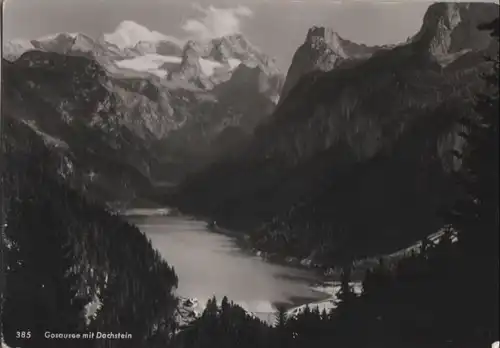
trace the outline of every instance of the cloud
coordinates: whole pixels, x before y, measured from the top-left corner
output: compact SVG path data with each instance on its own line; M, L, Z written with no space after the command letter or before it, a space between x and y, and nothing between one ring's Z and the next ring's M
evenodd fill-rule
M194 8L200 12L201 16L197 18L188 19L183 23L182 28L184 30L196 39L204 40L239 33L241 29L241 20L252 16L253 12L248 7L241 6L230 8L218 8L211 6L204 8L199 5L193 5Z

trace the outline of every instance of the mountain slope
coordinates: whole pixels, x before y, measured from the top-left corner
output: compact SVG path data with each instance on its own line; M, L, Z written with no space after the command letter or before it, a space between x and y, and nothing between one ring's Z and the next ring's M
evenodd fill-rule
M119 327L133 333L132 347L156 347L165 345L150 342L160 336L166 341L174 328L174 316L176 301L173 291L177 286L177 277L174 271L151 246L150 241L135 227L128 224L115 214L110 213L92 198L101 198L105 185L89 194L86 189L88 178L78 176L81 161L75 160L65 150L47 142L24 121L12 117L8 111L3 113L2 152L3 167L0 179L2 190L2 235L1 248L6 261L5 272L6 286L3 290L2 337L11 346L16 347L25 343L15 335L20 327L29 327L32 333L32 341L43 342L43 330L64 330L70 320L82 319L61 315L62 310L67 308L70 302L88 304L97 300L103 305L81 330L109 332ZM65 282L61 281L61 271L67 271L70 266L69 273L63 272L68 285L73 285L74 292L65 291ZM118 169L111 178L122 183L121 176L127 176ZM63 248L63 258L56 252ZM122 317L134 319L123 322ZM153 339L151 329L156 328ZM107 168L112 170L112 163Z
M76 159L84 168L78 175L89 176L88 180L93 182L106 192L115 194L122 192L125 197L134 195L134 188L139 191L148 189L149 165L146 161L147 149L137 141L137 137L120 123L122 117L117 109L117 103L113 95L106 87L106 75L98 64L83 57L72 57L51 53L32 51L26 53L14 63L3 61L3 72L2 76L3 92L2 96L4 117L14 120L52 144L68 158Z
M197 170L226 153L228 146L235 148L251 134L256 126L272 112L281 89L283 78L270 58L260 52L241 35L222 38L203 44L188 42L183 50L175 40L167 41L168 37L153 33L138 24L125 21L114 33L95 41L85 35L64 33L30 41L28 46L13 42L9 45L17 45L27 50L13 62L5 60L5 95L15 117L27 118L39 133L66 143L77 158L84 156L88 166L105 166L108 159L117 165L131 166L142 177L140 187L149 181L163 185L173 185L190 172ZM120 48L113 42L123 40Z
M240 153L187 180L175 198L180 206L189 212L212 216L220 223L236 229L251 231L256 248L308 258L312 255L329 261L393 251L435 231L442 224L436 213L453 201L455 191L450 175L457 165L449 152L461 146L455 121L472 110L473 94L483 88L479 74L489 68L482 55L496 49L490 40L476 41L482 34L470 34L467 30L477 30L471 23L488 22L496 15L498 4L440 4L431 5L427 13L436 13L442 19L429 23L429 14L424 19L423 28L434 28L435 36L418 35L408 43L375 52L370 58L348 62L339 68L324 72L316 71L305 75L281 103L270 120L256 130L256 138ZM455 10L461 13L461 19L467 26L466 35L460 32L461 25L445 28L451 37L465 35L461 42L467 51L451 59L444 67L431 49L443 34L438 24L446 20Z

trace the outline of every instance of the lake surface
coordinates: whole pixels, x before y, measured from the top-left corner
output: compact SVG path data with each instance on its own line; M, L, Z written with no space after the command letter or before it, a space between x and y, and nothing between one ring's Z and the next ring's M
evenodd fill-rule
M312 272L269 263L240 249L235 238L224 234L215 233L207 229L206 223L183 217L145 215L139 216L129 214L128 219L139 227L150 239L153 245L170 265L174 267L179 279L178 296L198 299L199 303L204 305L208 299L214 295L220 301L224 295L247 310L263 317L275 311L275 305L281 303L295 306L326 298L329 295L313 289L312 285L321 280Z

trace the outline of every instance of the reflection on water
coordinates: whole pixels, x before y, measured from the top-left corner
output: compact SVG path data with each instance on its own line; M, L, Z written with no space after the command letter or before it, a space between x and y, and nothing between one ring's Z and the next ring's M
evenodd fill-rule
M325 294L313 290L310 285L316 281L315 275L306 271L268 263L257 257L241 251L232 237L208 231L205 223L180 217L158 216L151 215L130 217L131 222L135 223L151 240L153 245L161 254L169 264L173 265L179 278L179 285L178 292L180 296L196 298L203 304L214 294L220 300L224 295L247 310L256 313L269 313L275 310L274 304L283 303L296 305L325 298Z

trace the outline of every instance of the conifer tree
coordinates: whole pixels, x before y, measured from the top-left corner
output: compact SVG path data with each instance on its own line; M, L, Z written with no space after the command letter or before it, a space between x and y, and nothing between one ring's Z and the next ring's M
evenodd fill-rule
M213 318L217 317L218 311L217 300L215 296L214 296L208 300L204 311L203 314L203 316Z
M287 321L288 320L287 313L285 307L281 305L277 309L275 324L275 335L276 339L275 346L278 348L287 347L288 342Z
M275 326L278 328L285 328L288 317L287 319L287 312L284 306L278 306L277 311L275 323Z
M351 319L353 315L352 312L354 307L353 302L356 296L350 284L351 271L351 267L348 266L343 268L341 275L341 281L340 288L336 295L336 308L333 313L334 325L334 329L339 335L344 335L348 329L353 324Z
M321 320L325 322L328 321L329 317L329 315L327 311L326 312L326 308L323 308L322 312L321 310Z
M225 312L229 311L230 307L229 300L227 296L224 296L221 302L221 311Z
M344 267L341 274L341 282L340 289L337 294L337 309L340 309L344 307L348 307L352 301L355 296L354 292L350 284L351 272L351 267Z

